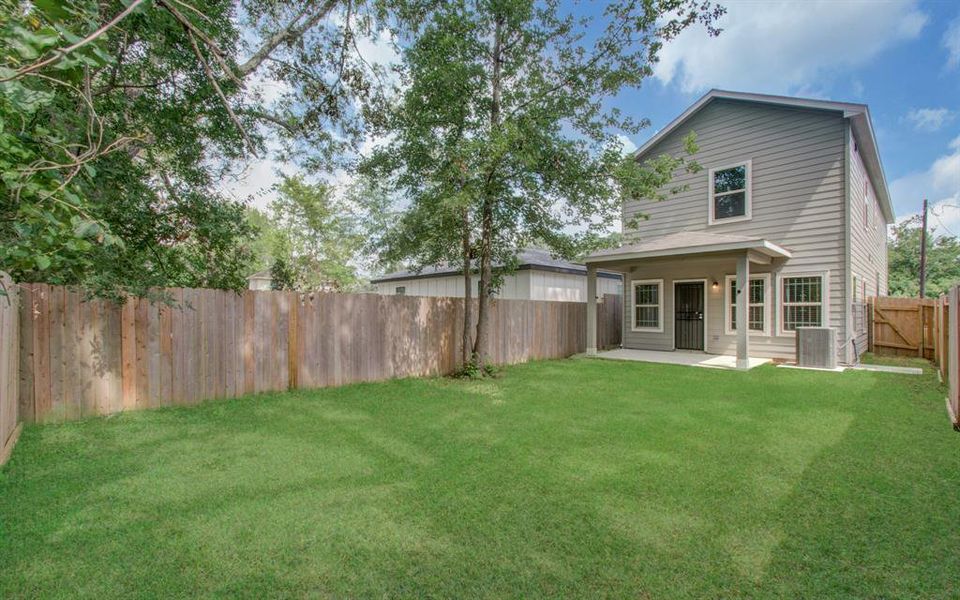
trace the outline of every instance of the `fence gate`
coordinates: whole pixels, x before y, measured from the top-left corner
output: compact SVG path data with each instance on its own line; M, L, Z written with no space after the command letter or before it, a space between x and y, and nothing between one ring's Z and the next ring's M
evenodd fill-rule
M879 354L926 357L933 360L935 347L934 332L934 313L935 301L930 299L882 297L877 297L872 300L872 350Z

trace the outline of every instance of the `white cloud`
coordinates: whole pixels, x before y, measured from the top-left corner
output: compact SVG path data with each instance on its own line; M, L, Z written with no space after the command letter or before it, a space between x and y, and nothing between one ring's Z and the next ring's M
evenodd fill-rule
M637 145L628 137L622 134L618 134L617 137L618 141L620 142L622 154L627 155L631 154L637 150Z
M716 38L710 38L702 28L692 27L664 46L654 75L665 84L676 81L685 92L692 93L712 87L749 91L783 93L802 88L817 90L822 88L824 78L844 69L864 64L884 50L902 40L915 38L924 27L928 17L916 8L915 0L899 0L888 2L838 2L830 0L752 2L731 0L723 3L729 11L718 23L725 30Z
M953 121L955 117L955 113L945 108L922 108L909 111L905 118L917 131L932 132L940 130L943 126Z
M910 174L893 181L890 187L894 203L901 215L900 220L917 214L923 198L928 199L931 213L930 222L932 226L939 226L940 233L960 234L960 135L949 143L947 153L936 158L927 170Z
M220 190L229 197L235 200L247 202L251 205L262 209L267 207L276 196L274 186L280 182L283 175L292 175L297 171L294 164L277 161L270 158L270 151L267 158L254 159L247 163L241 171L227 176L220 184Z
M952 21L942 38L941 43L946 50L948 55L946 66L949 70L955 68L960 64L960 16Z

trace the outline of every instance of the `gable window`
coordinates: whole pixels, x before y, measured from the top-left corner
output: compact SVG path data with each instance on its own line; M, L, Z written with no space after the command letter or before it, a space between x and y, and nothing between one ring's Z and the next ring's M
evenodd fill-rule
M709 195L710 203L708 220L710 224L751 219L751 161L745 162L721 168L717 168L709 170Z
M636 331L662 331L662 318L663 280L637 280L632 283L633 294L632 329Z
M748 330L752 333L767 335L769 325L768 312L770 287L768 274L750 276L749 285L748 310ZM727 275L726 280L726 299L725 303L726 321L726 334L731 335L737 331L736 313L737 293L735 275Z
M406 290L405 286L397 286L395 289L395 295L404 295L406 294Z
M823 326L825 322L826 277L824 273L816 274L796 274L786 275L781 278L780 296L781 300L781 328L784 333L794 332L798 327L816 327Z

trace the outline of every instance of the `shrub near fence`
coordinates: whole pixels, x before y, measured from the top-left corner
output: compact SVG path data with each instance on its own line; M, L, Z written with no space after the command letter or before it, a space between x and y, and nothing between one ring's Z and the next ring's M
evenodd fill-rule
M104 300L85 300L80 291L40 284L26 284L22 288L22 310L20 411L24 420L61 420L157 406L192 404L206 399L229 398L251 393L329 386L399 377L448 374L457 367L461 347L463 300L454 298L250 291L239 294L230 291L168 288L174 306L132 298L121 306ZM586 350L586 304L519 300L492 301L490 354L493 364L510 364L535 359L565 357ZM599 306L598 323L618 330L599 333L601 344L619 340L620 298L610 296Z

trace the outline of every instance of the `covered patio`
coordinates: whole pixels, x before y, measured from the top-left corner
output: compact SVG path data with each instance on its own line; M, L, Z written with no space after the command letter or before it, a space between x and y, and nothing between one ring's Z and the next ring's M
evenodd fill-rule
M606 351L600 351L595 354L596 358L612 360L647 362L724 369L744 369L744 367L739 367L735 356L706 354L701 352L673 351L658 351L620 348ZM749 357L746 369L751 369L758 366L772 362L769 358Z
M625 275L625 324L623 349L617 354L604 353L604 357L741 369L745 370L767 361L757 356L751 356L751 335L758 336L753 326L758 320L763 328L767 352L772 348L769 316L771 274L792 256L790 251L766 239L692 231L677 233L594 253L585 259L587 267L587 356L597 356L596 335L596 282L598 269L620 272ZM767 277L755 286L764 297L761 312L751 311L750 289L754 279ZM731 284L731 298L724 299L727 281ZM781 353L792 340L779 340ZM736 327L736 323L748 323L748 327ZM758 271L751 279L754 265Z

